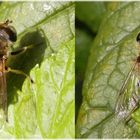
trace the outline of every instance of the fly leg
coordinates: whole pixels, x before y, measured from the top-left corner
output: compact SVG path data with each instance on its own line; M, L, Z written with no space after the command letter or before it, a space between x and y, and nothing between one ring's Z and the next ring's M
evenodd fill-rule
M34 82L31 77L22 71L14 69L9 68L11 67L6 67L6 72L11 72L17 74L18 74L25 76L31 83L35 83Z
M11 55L17 55L23 53L29 49L33 48L33 45L30 45L20 48L19 49L9 53Z
M10 55L17 55L25 52L30 49L31 49L35 46L37 46L43 44L43 42L36 44L32 44L19 48L16 50L9 53L7 54ZM10 47L13 49L11 45Z
M132 111L131 110L130 115L129 113L125 120L125 124L129 124L127 123L132 119L131 114L137 110L138 108L138 106L134 107Z
M131 112L127 115L126 119L126 123L130 121L131 117L131 114L136 111L139 107L140 96L137 96L139 95L135 92L134 91L132 97L130 101L131 105L130 103L132 110L131 108ZM140 89L140 81L138 81L136 87L137 85L138 91L139 93Z
M12 72L13 73L22 75L29 79L30 82L33 83L34 83L34 82L31 77L22 71L14 69L9 68L11 67L6 67L6 71L8 72ZM30 46L26 46L18 49L18 50L8 53L13 56L16 55L23 53L29 49L30 49L34 46L32 45L28 45Z

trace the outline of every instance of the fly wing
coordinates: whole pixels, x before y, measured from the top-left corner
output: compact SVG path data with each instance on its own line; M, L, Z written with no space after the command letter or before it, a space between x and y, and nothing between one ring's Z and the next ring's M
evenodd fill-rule
M115 111L118 117L120 118L127 119L127 117L134 111L137 106L139 99L140 93L139 95L140 91L140 82L136 75L135 74L135 70L134 72L136 65L137 64L135 64L129 73L121 89L117 100L116 107Z
M0 60L0 109L1 107L4 112L4 114L6 118L6 120L8 120L7 115L7 91L6 82L5 67L5 60Z

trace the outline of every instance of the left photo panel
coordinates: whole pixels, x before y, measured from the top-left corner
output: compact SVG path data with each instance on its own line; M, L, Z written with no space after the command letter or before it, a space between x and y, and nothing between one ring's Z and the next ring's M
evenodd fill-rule
M15 2L0 2L0 138L75 138L75 6L74 2L22 2Z

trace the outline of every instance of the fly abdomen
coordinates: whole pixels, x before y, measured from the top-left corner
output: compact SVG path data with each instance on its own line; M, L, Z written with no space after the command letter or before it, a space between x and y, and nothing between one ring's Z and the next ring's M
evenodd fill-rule
M2 109L4 113L6 118L7 118L7 93L6 82L5 67L5 60L4 59L0 59L0 109Z

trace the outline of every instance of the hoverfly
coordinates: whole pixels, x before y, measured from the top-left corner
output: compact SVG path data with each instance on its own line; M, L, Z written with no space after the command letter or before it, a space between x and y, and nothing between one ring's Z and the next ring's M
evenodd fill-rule
M10 45L17 40L17 35L16 31L14 27L9 25L12 22L8 20L5 21L7 22L1 23L0 24L0 106L3 110L6 117L6 121L8 121L7 112L7 94L6 79L6 75L5 75L7 71L7 68L5 64L6 64L6 61L8 57L8 46Z
M4 21L6 22L0 23L0 108L4 111L4 115L7 122L8 120L8 116L7 112L8 114L7 99L7 95L6 78L6 73L9 72L13 72L17 74L21 74L25 76L30 79L31 82L33 82L31 78L28 75L21 71L12 69L6 66L6 62L8 58L9 55L12 54L10 55L15 55L27 49L27 47L24 47L14 52L10 52L9 54L8 47L12 46L13 43L16 42L17 38L17 33L14 27L8 24L12 23L12 21L8 20Z
M138 109L139 105L140 97L140 76L139 78L140 72L139 74L140 68L140 53L136 60L133 66L128 74L126 79L123 84L119 93L119 94L116 105L115 112L118 115L116 116L127 121L131 118L131 114ZM137 36L136 40L140 45L140 32Z

